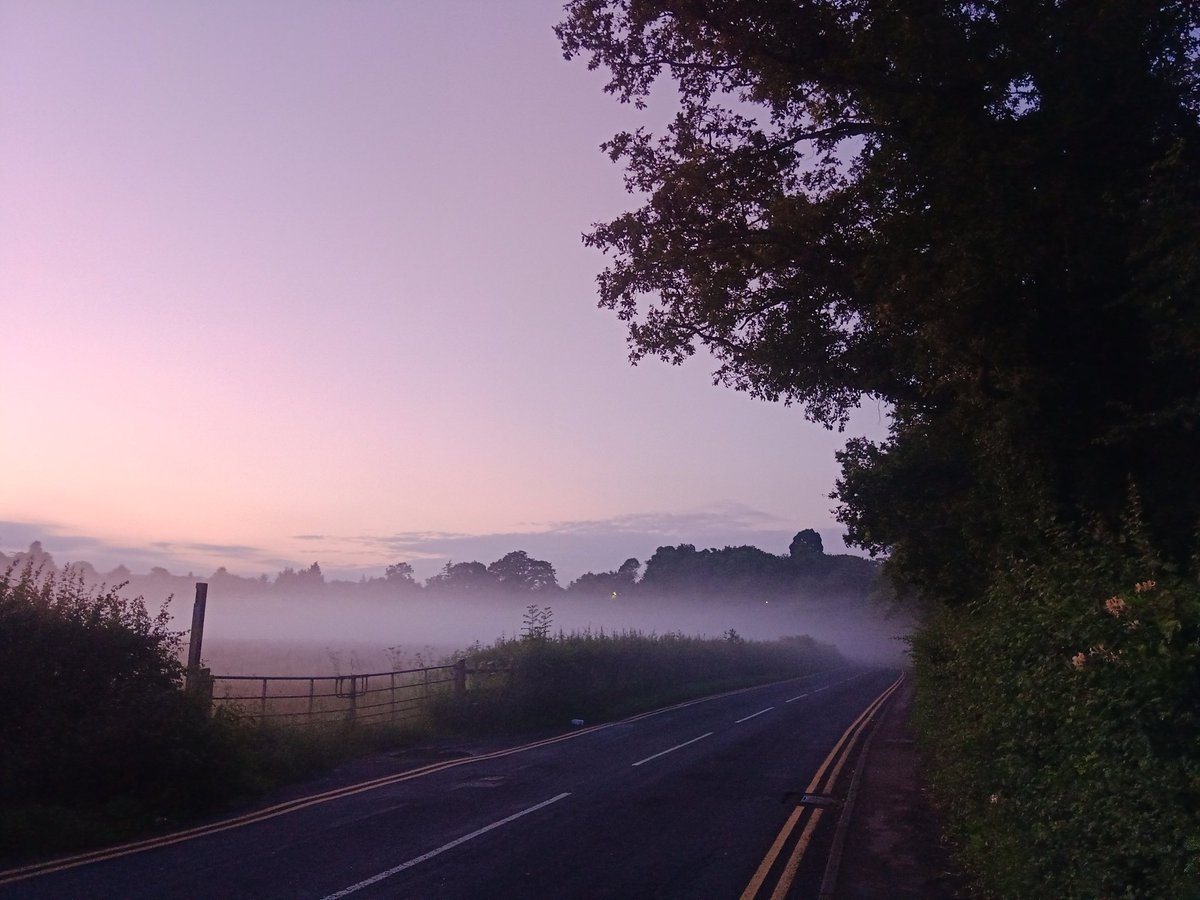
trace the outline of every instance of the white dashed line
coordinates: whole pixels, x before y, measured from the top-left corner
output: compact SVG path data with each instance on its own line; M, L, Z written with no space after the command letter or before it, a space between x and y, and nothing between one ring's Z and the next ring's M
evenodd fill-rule
M633 763L632 766L636 767L694 743L710 736L715 732L711 731L700 736L672 747Z

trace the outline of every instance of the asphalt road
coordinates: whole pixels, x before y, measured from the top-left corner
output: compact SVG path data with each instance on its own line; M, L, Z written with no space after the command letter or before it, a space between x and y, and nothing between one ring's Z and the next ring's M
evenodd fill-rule
M838 796L849 779L863 712L894 683L897 673L883 670L845 669L707 699L606 725L580 728L533 744L431 765L283 804L230 826L209 827L187 840L147 842L147 848L18 879L0 872L0 898L171 898L177 900L208 898L341 898L572 898L700 898L817 897L836 823L836 807L822 810L820 795Z

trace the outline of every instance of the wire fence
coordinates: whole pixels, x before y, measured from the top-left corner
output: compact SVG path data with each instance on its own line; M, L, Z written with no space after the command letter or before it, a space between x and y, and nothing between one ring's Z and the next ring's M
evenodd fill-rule
M440 692L465 692L467 671L464 661L455 664L384 672L336 676L252 676L208 675L206 687L211 691L213 709L232 709L246 718L289 725L344 721L372 723L403 721L418 716L431 698Z

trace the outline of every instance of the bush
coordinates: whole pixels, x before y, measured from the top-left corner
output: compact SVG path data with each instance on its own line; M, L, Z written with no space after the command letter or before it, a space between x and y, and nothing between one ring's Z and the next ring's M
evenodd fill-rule
M28 563L19 573L10 566L0 577L0 706L4 716L0 742L0 850L60 849L117 835L155 818L199 811L237 788L233 724L210 720L202 703L182 691L183 668L178 659L181 634L170 630L166 606L152 618L141 598L125 599L116 588L88 589L75 572L45 574Z
M1200 590L1195 582L1158 561L1133 531L1122 541L1056 534L1039 560L1015 559L980 600L967 609L944 610L928 623L913 644L918 689L917 725L929 754L931 780L966 863L986 895L1005 898L1181 898L1200 897Z
M745 641L732 632L723 639L688 637L680 634L648 635L634 631L612 634L585 632L550 637L534 632L524 638L502 640L467 654L467 667L478 672L498 671L504 674L478 675L466 695L439 697L432 710L435 723L460 730L504 731L516 728L558 724L580 717L592 722L707 693L810 673L843 663L836 649L803 636L771 642Z

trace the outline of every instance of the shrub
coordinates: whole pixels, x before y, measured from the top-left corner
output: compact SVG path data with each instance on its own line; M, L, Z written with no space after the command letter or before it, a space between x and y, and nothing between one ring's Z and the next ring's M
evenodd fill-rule
M1195 582L1159 562L1133 532L1122 541L1056 534L1040 559L1014 559L985 595L969 608L942 611L920 632L913 645L918 688L917 725L929 753L931 779L966 863L986 895L1005 898L1180 898L1200 896L1200 589Z
M124 599L117 588L88 589L76 572L44 573L28 564L19 571L9 568L0 577L0 704L4 717L0 744L0 850L43 849L102 838L106 828L113 835L157 817L195 811L228 794L238 783L230 722L210 721L203 705L181 690L183 669L178 659L181 634L170 630L166 606L152 617L141 598ZM22 823L44 822L44 835Z
M576 717L595 721L706 693L805 674L842 663L836 648L803 636L770 642L692 637L674 633L649 635L634 631L609 634L585 631L551 637L537 633L475 649L467 657L468 667L479 672L502 671L503 675L480 675L464 697L441 696L433 708L435 723L464 730L498 730L562 723Z

